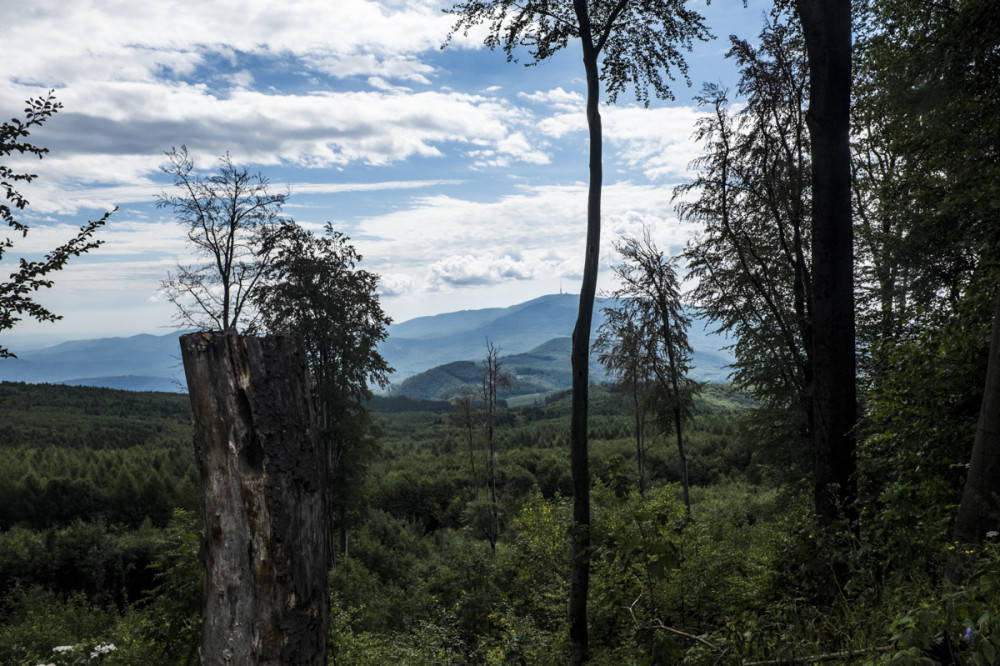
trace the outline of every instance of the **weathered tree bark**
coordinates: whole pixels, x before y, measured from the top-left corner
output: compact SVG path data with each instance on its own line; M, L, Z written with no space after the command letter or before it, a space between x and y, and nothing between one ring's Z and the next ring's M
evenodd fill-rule
M953 535L955 540L963 544L976 544L983 540L987 532L1000 530L1000 287L998 287L995 306L985 388L967 477Z
M810 133L813 176L812 277L812 302L813 434L816 512L820 521L832 521L845 514L851 518L854 508L856 459L854 429L856 421L855 323L853 288L853 234L851 196L850 113L851 72L851 3L844 0L796 0L803 29L810 72L810 93L807 123Z
M328 575L330 544L327 469L329 460L317 436L305 352L299 339L282 335L258 338L216 332L184 335L180 339L195 428L194 442L202 482L204 591L201 661L206 666L325 664L329 612Z

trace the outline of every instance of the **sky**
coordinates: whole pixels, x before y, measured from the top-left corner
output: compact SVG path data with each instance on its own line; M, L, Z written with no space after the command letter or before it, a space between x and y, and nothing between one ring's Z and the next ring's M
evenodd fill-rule
M379 274L381 305L396 322L456 310L507 306L555 292L578 293L583 262L588 165L583 72L579 43L531 68L482 47L482 34L458 35L442 50L454 19L443 12L452 3L433 0L230 0L133 2L129 0L34 0L0 3L0 24L12 26L0 41L0 118L22 117L24 100L53 91L64 108L29 138L51 152L42 159L9 157L5 164L37 174L36 180L19 188L31 204L18 218L32 227L26 239L16 235L0 269L6 276L18 257L36 258L71 237L79 226L118 206L99 236L105 245L68 265L37 300L64 318L54 323L19 322L0 342L16 351L75 339L170 333L174 309L163 297L159 282L178 264L196 261L181 226L155 200L172 182L160 169L170 148L186 146L199 173L209 175L227 151L237 164L267 177L276 191L291 191L284 213L317 232L328 221L351 238L363 258L362 267ZM691 88L675 70L674 99L641 106L626 93L613 105L604 105L604 195L600 290L614 289L609 267L616 262L611 242L622 234L637 235L647 224L660 248L678 254L695 229L676 220L672 188L695 177L688 166L701 152L691 135L703 112L693 99L706 81L735 89L738 73L725 57L730 33L749 39L759 34L767 4L764 0L691 0L717 38L686 54Z

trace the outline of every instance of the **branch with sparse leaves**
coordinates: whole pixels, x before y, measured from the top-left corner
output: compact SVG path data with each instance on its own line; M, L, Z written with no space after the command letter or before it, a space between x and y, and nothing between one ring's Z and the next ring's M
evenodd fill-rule
M99 220L86 222L74 237L46 255L42 260L30 261L22 257L18 261L18 268L9 275L9 281L0 284L0 332L10 329L25 317L41 322L55 321L61 318L36 301L33 295L54 285L52 274L64 268L71 257L77 257L101 245L103 241L94 239L97 230L104 225L114 210L104 214ZM16 152L22 155L34 155L41 159L49 150L25 141L33 129L40 126L62 108L50 90L46 98L28 99L23 119L15 118L0 125L0 157L6 157ZM37 175L18 172L6 165L0 164L0 188L4 193L4 202L0 203L0 218L22 239L28 234L29 226L15 217L14 210L24 211L30 203L17 190L15 184L20 182L31 183ZM12 238L6 236L0 243L0 258L15 246ZM0 346L0 358L15 357L8 348Z
M207 176L198 174L185 146L166 152L167 162L160 170L174 178L174 192L161 192L156 206L170 209L179 224L185 227L189 244L203 263L177 266L160 285L166 299L177 307L175 318L178 326L251 333L257 330L261 319L255 303L275 252L277 241L291 221L280 214L289 192L272 192L268 179L260 173L237 167L228 153L220 158L218 172Z
M529 65L536 64L551 57L566 47L571 39L580 39L588 32L591 43L587 45L601 61L600 78L607 90L610 102L614 102L619 94L631 87L637 100L648 106L651 98L674 99L669 85L679 76L688 84L688 68L681 51L690 49L696 40L706 40L712 37L699 14L686 6L686 0L661 0L653 3L622 0L610 3L591 0L588 4L588 30L583 30L572 0L472 0L456 4L445 11L457 18L443 47L457 34L468 36L470 29L486 25L485 47L503 50L509 62L516 62L522 50L530 59Z

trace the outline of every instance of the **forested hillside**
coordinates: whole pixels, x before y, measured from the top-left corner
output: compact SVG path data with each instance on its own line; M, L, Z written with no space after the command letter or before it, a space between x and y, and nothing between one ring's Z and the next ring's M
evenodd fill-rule
M823 645L862 650L896 646L889 625L920 605L934 582L925 577L948 551L929 547L913 537L934 532L935 526L915 520L905 532L887 532L893 556L880 558L846 530L839 539L852 574L840 616L803 603L801 596L819 593L822 573L811 569L816 547L807 488L784 449L765 445L758 433L774 426L768 411L726 385L706 385L698 396L687 440L693 496L690 514L680 501L678 457L669 439L657 435L648 442L646 492L638 492L635 442L627 395L605 386L592 392L591 463L595 473L594 662L617 665L647 654L656 662L714 663L727 655L744 659L815 654ZM562 663L565 640L570 480L566 450L569 392L504 412L500 423L496 470L500 525L495 551L488 545L480 432L463 421L454 404L379 397L370 403L383 437L351 514L347 548L340 551L331 575L333 595L332 656L335 663ZM186 397L61 386L6 384L0 386L6 423L2 443L5 524L0 532L0 663L34 665L53 659L51 648L63 645L116 645L103 664L194 664L200 595L193 450ZM904 640L931 640L938 630L915 617ZM962 608L980 609L986 588L954 592Z
M6 425L0 442L3 525L0 534L0 663L37 665L58 645L114 643L119 650L107 663L190 663L197 637L198 579L194 461L186 396L47 385L0 384ZM457 422L452 404L377 397L371 404L384 437L353 513L350 544L333 570L336 618L331 641L343 663L380 663L384 655L442 650L444 664L486 659L524 630L524 654L554 655L560 642L559 577L544 582L553 596L537 597L530 579L508 589L503 581L512 576L537 577L559 565L561 549L539 551L539 537L556 546L565 499L572 491L565 452L569 396L564 392L503 415L497 469L502 529L495 554L481 537L481 452L469 448L470 431ZM749 504L736 510L742 522L753 511L777 511L773 494L741 479L759 478L761 470L740 431L740 414L751 401L721 385L712 385L700 397L690 440L693 481L706 489L723 484ZM635 447L621 395L605 388L594 393L594 467L613 504L631 496ZM676 453L662 442L651 445L649 469L663 507L647 518L670 530L683 528L684 520L669 484L678 477ZM631 631L621 626L607 638L609 648L624 649ZM431 646L421 644L426 632L442 633Z
M4 461L0 469L0 530L16 524L33 528L67 526L78 520L98 520L135 528L148 517L158 528L166 525L174 508L194 509L199 491L196 470L191 455L191 428L187 395L125 392L107 389L4 383L0 385L0 408L4 412L0 440Z

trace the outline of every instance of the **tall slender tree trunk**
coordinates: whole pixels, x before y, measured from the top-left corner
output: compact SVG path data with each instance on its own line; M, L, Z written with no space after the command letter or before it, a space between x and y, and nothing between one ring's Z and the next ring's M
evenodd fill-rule
M681 414L679 409L674 409L675 421L675 431L682 477L682 492L683 500L687 513L690 514L689 473L689 467L683 442L681 418Z
M602 127L599 109L600 88L597 55L592 33L586 0L573 0L579 26L587 84L586 112L589 132L589 184L587 214L586 250L577 321L573 331L571 356L572 384L570 449L571 469L574 493L569 611L571 654L571 664L581 664L589 660L589 640L587 617L590 565L590 482L588 446L589 351L600 251L602 171Z
M207 666L280 665L326 665L329 602L327 579L331 546L326 454L320 442L315 424L306 355L299 339L283 336L253 338L218 332L182 335L180 343L192 408L195 450L200 471L203 502L203 543L204 589L201 663Z
M1000 531L1000 285L998 285L993 321L986 382L968 473L954 531L954 540L964 544L980 543L988 531Z
M482 489L479 482L475 464L475 452L473 436L473 426L470 413L468 417L468 422L467 426L468 432L468 444L470 456L470 465L473 485L476 489L477 499L481 498L482 494Z
M851 3L846 0L796 0L804 33L810 72L810 98L807 119L811 140L813 182L812 233L813 434L816 512L821 521L831 521L843 515L854 516L856 458L854 428L856 421L855 328L853 289L853 235L851 201L850 109L851 75Z
M672 410L674 418L675 432L681 471L683 500L687 513L690 514L689 470L683 439L682 409L681 405L682 397L680 393L679 381L680 371L677 358L678 350L670 328L670 319L668 306L663 294L658 289L658 307L662 317L664 342L667 350L672 397Z
M644 434L644 417L640 403L639 386L637 379L631 382L631 389L635 419L635 434L637 451L638 482L640 495L644 495L645 491L645 457Z

